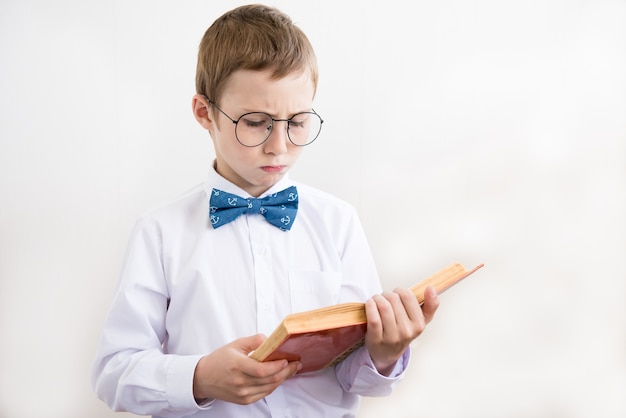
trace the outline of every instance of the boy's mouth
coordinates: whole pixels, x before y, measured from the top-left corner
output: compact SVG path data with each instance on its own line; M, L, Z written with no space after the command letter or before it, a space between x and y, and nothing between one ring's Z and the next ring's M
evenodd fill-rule
M278 173L282 171L283 171L286 166L282 165L278 165L280 166L265 166L261 167L262 170L267 173Z

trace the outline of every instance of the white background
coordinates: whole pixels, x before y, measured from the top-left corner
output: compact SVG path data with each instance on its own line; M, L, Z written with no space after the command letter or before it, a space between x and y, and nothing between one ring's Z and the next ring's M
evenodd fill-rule
M390 397L364 400L360 417L558 417L626 417L626 2L622 0L464 1L290 1L269 2L286 11L309 36L318 54L321 74L315 108L326 120L321 138L306 150L292 176L347 199L358 207L386 288L405 287L456 260L469 267L485 262L481 271L442 296L440 313L424 335L413 344L414 358L405 380ZM214 155L208 134L197 125L191 112L197 46L205 29L223 12L241 3L230 1L168 1L0 0L0 418L103 418L115 416L91 393L89 370L131 226L143 211L170 199L203 180ZM390 206L407 212L386 219Z

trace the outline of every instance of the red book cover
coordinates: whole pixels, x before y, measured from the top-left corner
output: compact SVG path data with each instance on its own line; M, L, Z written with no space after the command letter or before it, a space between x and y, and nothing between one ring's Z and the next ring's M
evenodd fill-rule
M266 361L285 359L291 361L300 360L303 366L297 373L304 373L321 369L335 364L347 357L354 350L362 345L367 323L363 323L318 331L295 333L287 336L286 340L274 351L263 360Z

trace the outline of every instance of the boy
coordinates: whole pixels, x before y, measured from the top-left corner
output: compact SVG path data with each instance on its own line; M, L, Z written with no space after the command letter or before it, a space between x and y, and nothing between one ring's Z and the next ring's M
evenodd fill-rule
M318 76L315 54L305 35L281 11L260 5L238 7L218 18L206 32L200 44L196 81L197 93L191 101L195 118L213 139L216 157L206 182L178 200L142 216L131 237L114 300L104 328L93 371L93 385L99 397L113 409L161 417L250 417L355 416L361 396L380 396L388 394L407 368L410 344L424 329L437 309L438 299L433 289L428 290L423 308L407 289L381 293L375 265L355 210L343 201L290 179L288 173L304 148L318 137L323 121L312 108ZM368 323L365 345L333 368L294 376L300 364L283 360L261 363L247 357L287 314L344 302L365 300Z

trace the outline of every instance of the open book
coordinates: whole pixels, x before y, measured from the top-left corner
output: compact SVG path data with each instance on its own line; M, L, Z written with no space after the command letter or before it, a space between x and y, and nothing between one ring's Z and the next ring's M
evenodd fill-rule
M363 345L367 322L364 303L345 303L288 315L275 330L257 349L250 353L250 357L259 361L268 361L282 359L290 361L298 360L302 362L302 367L298 374L314 371L337 364L358 348ZM483 266L483 263L470 270L458 263L454 263L411 287L411 291L415 294L420 304L424 302L424 294L427 287L432 286L439 295Z

